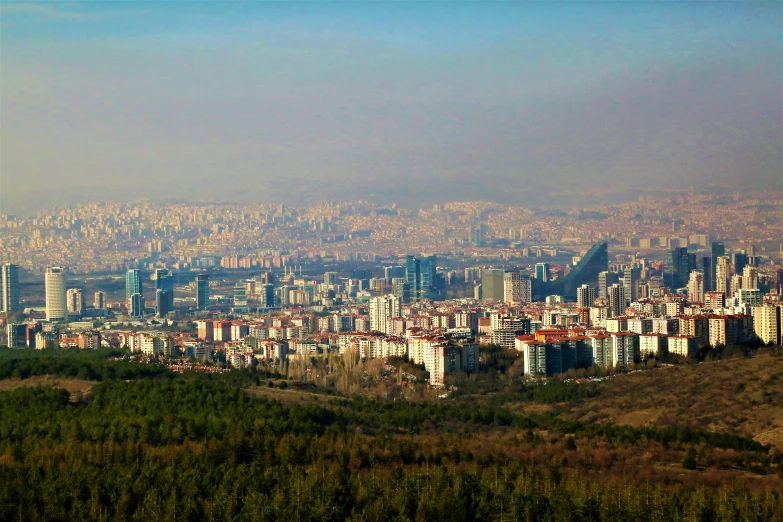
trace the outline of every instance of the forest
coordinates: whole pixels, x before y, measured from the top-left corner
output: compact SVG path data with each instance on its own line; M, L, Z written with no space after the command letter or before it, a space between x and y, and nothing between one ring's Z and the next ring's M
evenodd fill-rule
M783 520L783 461L775 448L740 435L672 426L634 426L576 421L551 410L523 413L511 406L515 391L503 391L504 399L480 404L468 396L439 401L385 400L357 394L315 393L310 389L279 389L279 376L244 371L219 375L175 374L160 366L123 361L121 352L37 352L0 349L0 377L19 385L0 392L0 520L639 520ZM584 401L601 392L594 386L578 391L572 383L552 381L551 387L516 392L516 401L531 407ZM89 378L93 383L88 394L76 396L54 386L24 386L25 380L37 375ZM268 391L261 399L250 392L259 387Z

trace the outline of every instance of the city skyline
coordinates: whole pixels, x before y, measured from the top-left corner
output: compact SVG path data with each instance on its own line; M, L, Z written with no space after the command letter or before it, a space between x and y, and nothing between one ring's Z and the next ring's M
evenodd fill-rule
M772 3L608 4L204 4L204 13L194 13L175 3L94 2L82 4L21 2L2 4L2 105L3 143L0 212L21 214L62 203L72 204L105 198L129 199L273 202L291 195L304 204L327 198L393 201L407 205L440 203L457 199L483 199L524 204L557 199L552 193L644 188L648 183L684 187L706 183L729 183L752 190L781 188L781 55L780 6Z
M0 0L0 389L0 520L650 520L783 520L783 108L783 2L501 2Z

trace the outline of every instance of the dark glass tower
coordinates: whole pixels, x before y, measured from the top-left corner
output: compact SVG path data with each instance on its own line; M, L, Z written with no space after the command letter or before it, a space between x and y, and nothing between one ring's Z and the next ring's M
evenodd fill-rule
M162 292L160 299L163 299L163 307L157 307L158 315L163 315L168 312L174 310L174 276L166 269L156 269L156 308L159 300L157 290ZM162 314L161 313L162 310L166 310Z
M200 274L196 276L196 292L197 310L206 310L209 302L209 276L206 274Z
M608 270L608 243L600 243L592 246L570 273L563 278L547 283L547 294L558 294L569 299L576 300L576 294L577 288L584 284L593 287L599 287L599 274Z
M436 277L436 255L420 257L410 255L406 257L406 274L407 282L410 287L411 298L415 300L427 298L433 298L437 296Z

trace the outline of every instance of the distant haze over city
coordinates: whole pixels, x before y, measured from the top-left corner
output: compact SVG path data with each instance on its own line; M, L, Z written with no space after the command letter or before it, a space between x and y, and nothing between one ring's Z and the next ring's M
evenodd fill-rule
M0 212L25 214L47 207L100 200L136 199L307 204L321 199L365 199L408 206L458 200L487 200L530 205L555 201L553 193L728 184L753 190L780 189L783 169L781 3L427 3L206 3L196 9L179 2L2 3Z

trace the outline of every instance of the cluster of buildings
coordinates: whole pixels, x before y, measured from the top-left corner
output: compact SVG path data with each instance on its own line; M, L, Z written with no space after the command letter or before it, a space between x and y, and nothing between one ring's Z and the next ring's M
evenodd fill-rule
M191 212L184 222L165 211L161 223L146 222L144 216L157 214L155 208L135 212L144 234L125 221L119 226L109 219L100 226L62 216L37 222L38 227L55 222L73 232L73 241L97 237L108 226L113 242L144 243L148 256L123 265L125 284L124 300L116 310L141 324L148 319L194 319L197 327L190 337L153 330L119 336L91 324L74 334L67 323L88 318L100 325L108 315L107 295L100 290L92 295L92 307L81 288L68 288L65 267L45 267L45 320L6 324L9 345L29 348L119 346L150 356L214 359L236 366L282 363L300 355L351 352L362 358L406 357L429 370L432 385L442 385L449 373L478 371L480 344L491 344L524 353L525 373L550 375L581 367L624 367L649 357L694 356L701 347L750 342L781 344L781 302L783 270L773 257L750 244L732 249L704 234L681 234L682 220L640 205L628 219L644 232L620 243L612 234L583 231L576 223L614 221L632 207L613 214L607 209L543 218L530 211L487 204L454 203L422 211L416 216L402 209L325 204L312 214L282 207L261 212L219 211L216 206ZM445 254L427 255L327 251L323 245L333 243L372 246L374 241L389 245L409 235L414 245L450 245ZM6 316L20 310L19 265L0 264L0 305ZM214 295L216 267L231 271L264 267L264 274L235 278L223 296ZM262 242L287 238L300 238L301 251L262 248ZM340 270L332 263L341 259L362 264L362 271ZM609 255L609 241L626 246L622 254ZM444 230L425 232L421 223L443 223ZM315 275L302 276L302 265L322 267ZM550 241L560 233L558 245L530 245L531 241ZM245 229L254 231L256 239L244 246ZM513 219L528 220L525 226L509 226ZM242 244L243 252L231 252L227 245ZM586 239L595 240L588 248L578 248ZM765 233L760 226L752 233L760 237ZM320 250L314 249L313 238L319 238ZM570 246L564 261L562 244ZM378 229L379 223L396 225Z

